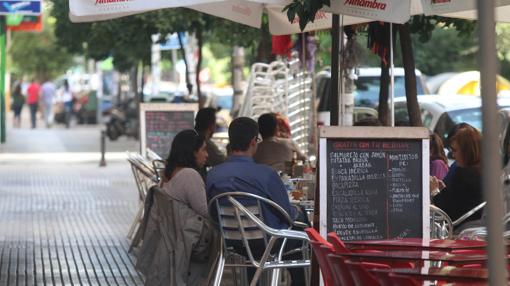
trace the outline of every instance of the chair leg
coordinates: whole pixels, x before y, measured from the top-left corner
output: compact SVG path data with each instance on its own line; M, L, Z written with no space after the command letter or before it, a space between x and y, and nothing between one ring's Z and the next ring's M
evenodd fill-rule
M128 232L127 237L130 239L132 239L135 231L136 226L137 226L142 218L144 207L144 205L142 201L139 205L139 208L134 220Z
M279 284L281 270L280 268L276 268L271 271L271 286L278 286Z
M225 258L223 255L223 250L220 250L220 255L219 255L217 267L213 286L220 286L224 269L225 263Z

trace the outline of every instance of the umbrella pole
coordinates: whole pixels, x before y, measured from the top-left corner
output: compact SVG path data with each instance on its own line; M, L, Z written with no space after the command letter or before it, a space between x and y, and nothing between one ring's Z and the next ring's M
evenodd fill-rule
M332 26L331 35L332 39L331 62L331 86L330 103L329 101L330 109L330 126L338 126L339 120L339 95L338 90L339 86L338 82L339 76L339 43L340 33L339 28L340 20L338 14L333 14L332 19Z
M344 34L343 15L340 15L339 24L340 24L339 33L339 48L338 52L339 56L339 59L341 63L339 69L339 73L340 93L339 104L340 116L339 120L340 126L344 126L346 125L345 118L345 78L344 78L346 70L342 67L342 63L343 59L340 53L344 51Z
M395 125L394 103L394 56L393 35L393 25L394 24L390 23L390 126L394 127Z
M502 189L500 177L501 169L501 160L498 153L498 133L497 126L494 124L497 120L496 73L495 17L494 6L494 0L477 0L479 25L478 30L480 41L480 51L479 58L481 85L483 122L482 157L482 187L487 204L487 220L488 236L487 243L489 274L489 285L507 285L506 258L506 248L504 244L502 220L503 216L503 208Z

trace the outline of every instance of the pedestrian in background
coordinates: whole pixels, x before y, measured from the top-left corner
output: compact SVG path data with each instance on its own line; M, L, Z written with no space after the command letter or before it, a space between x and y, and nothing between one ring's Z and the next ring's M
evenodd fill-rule
M64 104L65 121L66 127L66 128L70 128L70 123L73 110L73 98L69 85L67 78L64 82L62 93L62 100Z
M38 108L39 103L40 87L39 82L35 79L33 79L27 90L27 105L28 103L30 109L31 123L31 128L34 129L36 128L36 123L37 119L36 116Z
M44 117L47 129L51 127L53 123L53 107L54 99L56 92L56 87L54 83L49 80L46 80L41 87L41 99L43 107Z
M12 93L12 102L11 109L12 109L14 113L14 117L13 124L14 128L20 128L21 126L21 114L22 108L25 102L25 98L23 94L22 93L21 83L18 82L15 86L14 90Z

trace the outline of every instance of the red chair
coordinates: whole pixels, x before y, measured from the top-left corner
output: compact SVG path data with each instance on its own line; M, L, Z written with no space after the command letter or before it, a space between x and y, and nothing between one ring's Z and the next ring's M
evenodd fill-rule
M354 281L356 286L383 286L367 269L374 268L380 268L391 269L391 267L387 265L383 264L363 262L355 262L348 260L344 261L349 270L352 277Z
M319 266L323 276L324 284L327 286L332 286L337 285L334 280L332 270L331 272L331 267L327 258L327 254L333 254L334 250L333 246L324 239L320 235L315 229L311 228L306 228L305 231L308 235L310 239L310 244L312 248L314 254L319 264Z
M336 254L356 252L357 253L364 253L383 252L380 250L364 249L354 250L354 251L346 247L342 240L341 240L335 232L331 232L327 234L328 241L332 244L335 250ZM413 268L415 267L414 263L408 262L388 261L384 261L384 263L396 268Z
M335 252L340 253L347 253L351 252L351 250L347 248L343 242L338 236L335 232L331 232L327 234L327 238L328 240L333 246L335 250Z
M345 258L341 256L332 254L329 254L327 257L330 263L331 271L332 269L334 279L335 281L335 285L350 286L355 286L355 284L350 272L345 263Z
M392 285L397 286L421 286L422 284L414 279L410 277L393 273L389 273L389 275L388 275L392 282Z

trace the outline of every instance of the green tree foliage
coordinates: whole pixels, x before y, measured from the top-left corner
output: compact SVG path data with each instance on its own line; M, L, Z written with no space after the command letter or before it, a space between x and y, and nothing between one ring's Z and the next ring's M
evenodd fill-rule
M68 0L50 0L55 4L51 14L57 19L56 26L56 33L59 43L73 52L84 54L94 59L103 59L109 56L113 56L115 68L125 71L142 61L146 64L150 63L150 57L151 35L158 33L162 35L185 31L192 33L202 29L205 42L216 43L226 46L240 45L250 47L257 44L260 32L256 29L184 8L164 9L106 21L86 23L71 23L68 16L69 10Z
M12 40L9 51L12 62L12 70L20 76L25 75L42 79L49 78L53 78L65 72L72 64L73 59L71 54L64 48L58 45L53 31L54 24L51 18L45 18L44 26L42 33L24 32L12 32Z

